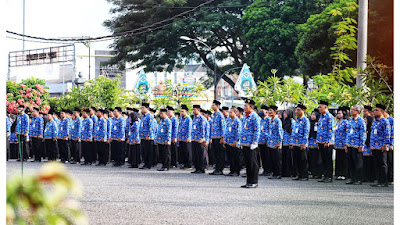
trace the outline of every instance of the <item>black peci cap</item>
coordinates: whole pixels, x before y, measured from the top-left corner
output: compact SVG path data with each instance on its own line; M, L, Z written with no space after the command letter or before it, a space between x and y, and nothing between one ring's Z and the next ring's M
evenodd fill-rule
M214 100L213 102L214 104L219 106L220 104L221 106L221 102L217 101L219 100Z
M318 103L324 105L329 106L329 103L326 101L322 100Z
M188 111L188 107L185 105L181 105L181 109Z
M363 109L367 109L368 111L372 111L372 107L368 105L363 107L365 108Z
M150 106L150 104L145 102L142 102L141 106L149 108Z
M271 105L269 108L275 111L277 111L278 107L274 105Z
M222 110L229 110L229 107L225 106L224 107L223 105Z
M254 107L255 103L252 99L246 99L245 102L247 104L253 105Z
M377 104L376 103L375 108L379 108L383 110L386 110L386 107L384 105L380 104Z
M301 103L300 102L297 106L297 108L302 108L300 109L305 110L308 108L305 106Z
M200 109L201 109L200 105L193 105L193 108Z

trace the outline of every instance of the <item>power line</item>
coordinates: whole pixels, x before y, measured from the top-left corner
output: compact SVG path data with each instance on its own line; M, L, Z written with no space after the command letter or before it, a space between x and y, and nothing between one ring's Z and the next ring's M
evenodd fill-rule
M203 3L189 10L185 11L167 19L162 20L154 23L150 25L145 26L131 30L114 34L110 35L96 37L90 38L67 38L63 39L57 38L47 38L28 35L26 35L7 30L6 32L15 35L33 39L36 39L48 41L55 41L70 42L70 41L74 42L93 41L105 39L112 39L118 37L129 35L147 29L151 29L156 26L157 26L166 22L172 21L177 18L181 17L187 14L194 12L207 5L215 1L216 0L210 0L208 1Z

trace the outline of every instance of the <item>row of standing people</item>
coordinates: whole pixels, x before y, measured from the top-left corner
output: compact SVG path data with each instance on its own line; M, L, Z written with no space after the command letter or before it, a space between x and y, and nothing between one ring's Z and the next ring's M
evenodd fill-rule
M53 117L53 112L43 116L45 120L39 115L39 111L34 109L31 121L22 108L11 133L11 122L7 123L7 135L13 144L18 138L23 154L23 159L27 158L27 141L30 141L36 161L40 161L43 153L42 144L46 150L46 156L53 161L59 152L61 161L66 163L72 155L72 163L79 162L82 154L85 160L82 165L94 163L98 157L99 165L106 165L109 159L109 148L111 148L111 159L115 162L113 166L122 166L125 161L124 148L128 150L128 160L132 167L150 168L160 161L163 165L159 170L167 170L178 163L184 168L191 168L192 162L195 167L194 173L204 173L206 164L215 164L215 169L210 175L221 175L227 159L230 165L230 176L238 176L243 163L252 172L245 187L258 186L258 167L262 166L264 171L261 175L272 175L270 179L280 179L282 175L287 176L295 175L297 180L308 180L308 169L317 177L323 176L320 182L332 182L332 148L336 149L336 176L340 178L340 173L348 173L339 162L348 162L351 176L349 183L361 183L362 163L366 164L366 157L372 155L371 150L381 149L382 154L374 154L377 175L380 186L387 186L387 173L388 155L393 155L393 118L382 115L383 120L377 117L380 109L385 113L383 106L377 105L375 119L368 130L365 121L360 119L361 107L355 106L351 109L352 119L343 121L340 115L350 110L343 108L339 108L338 119L335 125L333 116L328 112L328 102L320 102L318 111L314 111L310 120L304 116L305 107L300 103L296 109L297 120L292 119L291 111L285 111L282 120L277 117L277 106L262 106L259 114L255 113L254 101L246 101L245 109L233 107L228 111L227 107L223 107L223 113L219 112L220 102L214 101L212 107L214 113L203 110L197 105L193 105L193 114L190 118L188 107L182 104L179 120L176 116L172 107L160 110L158 123L148 103L142 103L141 114L135 109L128 108L129 117L125 118L121 115L122 110L118 107L111 111L92 108L82 110L82 119L78 108L73 111L63 110L59 113L60 119ZM254 122L253 134L249 135L249 126ZM389 130L377 128L383 128L382 124L388 124ZM374 138L371 145L371 126ZM257 176L253 173L257 166ZM389 151L383 150L385 145ZM249 157L256 152L255 157ZM245 150L250 146L250 151Z

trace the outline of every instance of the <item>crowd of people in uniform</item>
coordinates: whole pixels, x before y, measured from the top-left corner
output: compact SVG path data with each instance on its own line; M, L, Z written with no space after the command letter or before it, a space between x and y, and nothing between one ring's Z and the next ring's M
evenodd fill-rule
M243 107L221 107L220 101L214 100L212 104L212 112L201 108L200 105L193 105L191 113L187 105L181 105L179 114L170 106L159 110L158 116L148 103L142 103L140 109L128 108L124 111L119 107L112 109L97 109L93 107L81 109L40 112L38 108L33 109L31 116L27 115L23 107L18 108L18 115L7 114L7 158L35 162L59 160L63 163L104 166L111 162L116 167L124 166L127 162L129 168L150 169L155 166L158 171L166 171L172 168L193 169L192 173L200 174L205 172L207 168L213 168L212 175L240 176L242 170L247 171L241 175L246 177L247 181L243 188L257 188L259 176L268 176L270 180L293 176L293 180L305 181L318 178L318 182L331 183L335 173L335 180L347 180L345 184L362 184L362 182L374 182L371 186L384 187L393 182L393 117L389 116L385 106L377 104L374 109L370 106L339 107L334 118L328 107L328 102L322 100L309 117L306 116L306 107L300 103L293 109L280 110L274 105L262 105L258 111L253 100L247 98ZM224 168L229 168L229 173L224 173ZM333 148L335 152L335 165L333 159ZM258 174L261 167L263 172Z

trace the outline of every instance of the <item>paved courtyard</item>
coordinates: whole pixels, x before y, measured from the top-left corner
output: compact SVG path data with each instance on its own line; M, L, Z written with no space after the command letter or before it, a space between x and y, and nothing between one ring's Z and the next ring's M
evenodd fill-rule
M293 181L287 177L280 180L269 180L265 177L259 177L259 187L255 189L243 189L239 187L245 183L245 178L239 177L211 176L207 174L190 174L190 170L173 169L165 172L159 172L154 169L148 170L131 169L126 167L116 168L110 166L104 167L73 165L67 165L70 173L81 182L84 188L84 194L81 200L82 206L88 216L91 224L231 224L381 224L393 224L394 208L394 199L393 186L386 188L373 188L367 183L360 186L345 185L343 181L335 181L331 184L318 183L315 179L307 182ZM7 161L7 176L21 171L21 163L14 161ZM44 163L37 163L25 162L24 167L24 173L34 173Z

